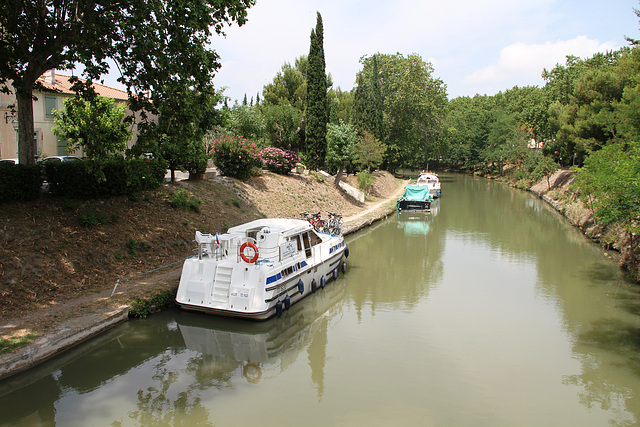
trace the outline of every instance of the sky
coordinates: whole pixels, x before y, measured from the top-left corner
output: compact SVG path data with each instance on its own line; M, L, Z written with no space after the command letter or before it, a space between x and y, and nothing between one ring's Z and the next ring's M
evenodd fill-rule
M615 50L628 45L624 36L640 39L640 23L633 9L640 9L640 0L356 0L257 0L256 5L248 10L248 21L241 27L235 24L225 29L226 36L213 36L211 46L220 56L221 68L214 79L214 87L225 88L224 94L234 100L261 96L263 87L272 81L285 63L294 63L299 56L308 54L311 30L315 28L317 11L322 15L324 30L324 48L327 74L331 74L335 86L347 92L354 87L357 72L361 69L360 57L377 53L410 55L417 54L434 66L433 77L441 79L446 86L449 99L461 96L492 95L516 86L544 86L542 71L564 63L568 54L586 59L598 52ZM111 75L105 79L105 84L120 88Z
M441 79L445 84L450 99L460 96L489 95L517 86L544 86L542 71L564 63L567 55L589 58L594 54L627 46L625 36L640 39L639 19L634 13L634 8L640 8L639 0L365 0L257 0L256 5L248 10L248 22L240 28L236 25L225 29L226 37L219 36L212 39L212 47L220 54L222 66L213 81L216 88L226 87L224 93L233 100L255 97L276 75L287 62L293 64L299 56L308 54L311 30L316 26L316 11L321 13L323 21L326 70L333 78L334 86L346 91L354 87L356 74L361 68L360 57L377 53L417 54L434 66L433 77Z

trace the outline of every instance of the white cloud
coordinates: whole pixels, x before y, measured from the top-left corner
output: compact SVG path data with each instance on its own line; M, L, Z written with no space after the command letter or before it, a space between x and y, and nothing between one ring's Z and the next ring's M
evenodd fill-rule
M583 58L592 57L595 53L618 49L614 42L608 42L602 43L582 35L569 40L552 42L548 41L541 44L529 44L518 42L507 46L501 50L497 63L482 68L465 77L464 82L468 84L491 86L495 87L499 90L506 89L515 85L523 86L528 85L538 85L542 84L541 76L543 69L551 69L557 64L564 64L567 55L573 55Z

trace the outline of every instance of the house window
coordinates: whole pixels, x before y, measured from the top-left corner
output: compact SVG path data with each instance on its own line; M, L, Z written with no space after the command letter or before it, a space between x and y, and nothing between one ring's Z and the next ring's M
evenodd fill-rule
M53 112L56 108L56 97L51 95L45 95L45 114L46 118L51 119L53 119Z

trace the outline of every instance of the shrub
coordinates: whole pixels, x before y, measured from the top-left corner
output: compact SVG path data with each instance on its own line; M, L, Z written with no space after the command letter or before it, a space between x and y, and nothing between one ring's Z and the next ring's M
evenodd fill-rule
M169 307L173 305L176 291L166 290L158 292L150 297L146 298L138 298L133 300L130 305L129 312L129 317L132 318L136 317L141 318L145 318L150 314L161 309Z
M358 186L360 189L368 193L370 189L374 182L374 177L367 171L361 171L356 173Z
M119 195L131 195L144 191L159 188L163 181L166 169L166 162L161 160L111 158L107 160L98 161L68 162L46 164L44 170L45 179L48 181L50 193L67 197L87 199Z
M37 165L27 165L8 163L0 163L0 202L19 201L34 199L39 196L43 180L40 167Z
M297 154L291 150L287 150L274 147L268 147L261 150L259 154L265 168L270 171L279 174L288 175L300 160Z
M260 159L254 142L241 136L226 136L217 140L211 145L210 154L214 163L220 170L223 175L235 178L243 181L248 179L254 173L254 169L260 166Z
M175 208L185 208L190 209L196 212L200 212L201 202L202 204L202 199L192 195L185 189L179 189L173 193L170 200L170 205Z

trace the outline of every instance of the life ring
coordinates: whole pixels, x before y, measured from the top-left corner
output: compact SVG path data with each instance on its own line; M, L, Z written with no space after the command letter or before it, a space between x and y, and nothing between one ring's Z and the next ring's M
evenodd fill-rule
M254 383L258 383L261 378L262 374L260 366L252 363L247 363L243 368L243 375L249 382Z
M259 252L257 247L254 243L250 242L246 242L241 245L240 250L241 257L245 262L250 263L255 263L257 260L259 256ZM250 259L245 255L245 250L247 246L252 248L254 252L254 256Z

